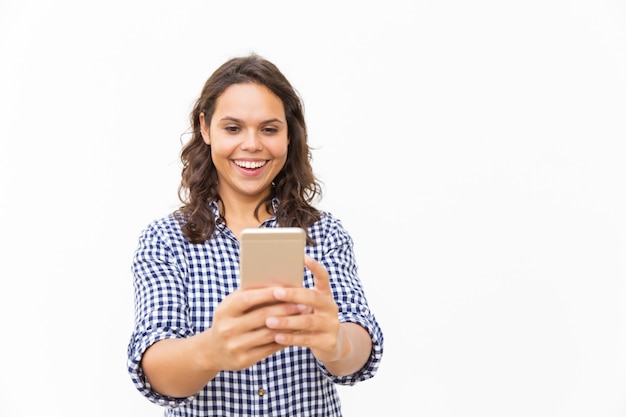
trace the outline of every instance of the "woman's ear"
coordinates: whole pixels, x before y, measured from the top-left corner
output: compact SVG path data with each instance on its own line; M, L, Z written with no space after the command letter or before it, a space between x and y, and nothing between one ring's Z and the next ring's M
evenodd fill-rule
M209 128L205 122L205 116L204 112L201 112L199 116L201 134L205 143L210 146L210 141Z

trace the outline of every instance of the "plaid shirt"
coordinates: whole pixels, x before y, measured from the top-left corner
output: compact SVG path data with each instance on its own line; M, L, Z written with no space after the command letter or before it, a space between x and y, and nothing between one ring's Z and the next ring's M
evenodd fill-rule
M135 293L135 325L128 347L128 371L137 389L151 401L164 407L166 416L341 416L341 406L335 384L350 385L373 377L381 360L383 348L383 333L369 307L357 273L352 240L339 221L326 211L322 218L308 229L316 245L306 247L306 253L323 264L328 271L335 302L339 305L339 321L358 323L368 331L373 341L373 348L369 359L362 369L354 374L340 377L330 374L306 347L288 347L241 371L222 371L199 392L189 398L174 398L161 395L153 391L142 370L140 362L143 354L150 345L162 339L188 337L211 327L214 310L225 297L239 287L239 241L226 226L211 239L201 244L191 244L185 239L178 222L172 214L153 222L142 232L132 265ZM305 287L313 287L313 275L306 269L304 280ZM263 227L277 227L275 217L263 222Z

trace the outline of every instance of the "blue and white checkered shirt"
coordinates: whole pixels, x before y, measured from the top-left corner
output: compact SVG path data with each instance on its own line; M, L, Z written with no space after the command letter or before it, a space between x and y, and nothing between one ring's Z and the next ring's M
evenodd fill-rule
M135 325L128 348L128 371L137 389L151 401L165 407L164 416L341 416L341 406L335 384L350 385L373 377L378 368L383 353L383 333L369 307L358 275L353 250L353 242L340 221L325 211L322 218L308 229L316 246L307 246L306 253L323 264L329 273L332 291L339 310L339 321L358 323L368 331L373 341L373 347L369 360L361 370L349 376L337 377L329 373L307 348L288 347L246 369L239 371L222 371L199 392L189 398L175 398L163 396L152 390L141 368L140 361L147 348L157 341L168 338L185 338L205 330L212 325L213 312L219 303L239 286L239 242L228 228L202 244L191 244L185 239L178 222L173 215L152 222L141 234L132 265L135 293ZM307 269L303 280L306 287L314 286L312 274ZM273 217L263 223L262 227L278 227Z

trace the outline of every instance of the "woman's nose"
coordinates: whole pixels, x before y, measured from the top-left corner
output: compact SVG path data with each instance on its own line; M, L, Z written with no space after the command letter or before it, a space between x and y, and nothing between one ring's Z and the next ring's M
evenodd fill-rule
M246 132L244 139L242 143L242 149L251 150L261 150L263 146L259 133L253 130L249 130L251 131Z

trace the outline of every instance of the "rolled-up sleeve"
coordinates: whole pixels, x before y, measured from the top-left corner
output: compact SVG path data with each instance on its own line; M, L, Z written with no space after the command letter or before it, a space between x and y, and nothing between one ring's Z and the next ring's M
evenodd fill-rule
M315 248L311 255L321 261L329 273L331 287L335 301L339 308L338 318L340 322L351 322L361 325L370 335L372 342L372 348L369 359L360 370L350 375L338 377L328 372L321 362L317 361L325 376L337 384L346 385L353 385L358 382L372 378L376 373L382 359L384 337L380 326L369 307L363 286L358 274L354 251L352 238L342 226L338 219L330 217L326 221L325 230L320 234L325 237Z
M179 257L180 249L168 244L168 236L153 223L141 234L132 264L133 282L135 290L135 325L128 346L127 368L132 381L141 394L156 404L167 407L177 407L190 401L194 397L178 398L163 396L152 389L141 367L142 356L151 345L160 340L172 338L183 338L191 336L194 332L190 324L183 269L184 265Z

